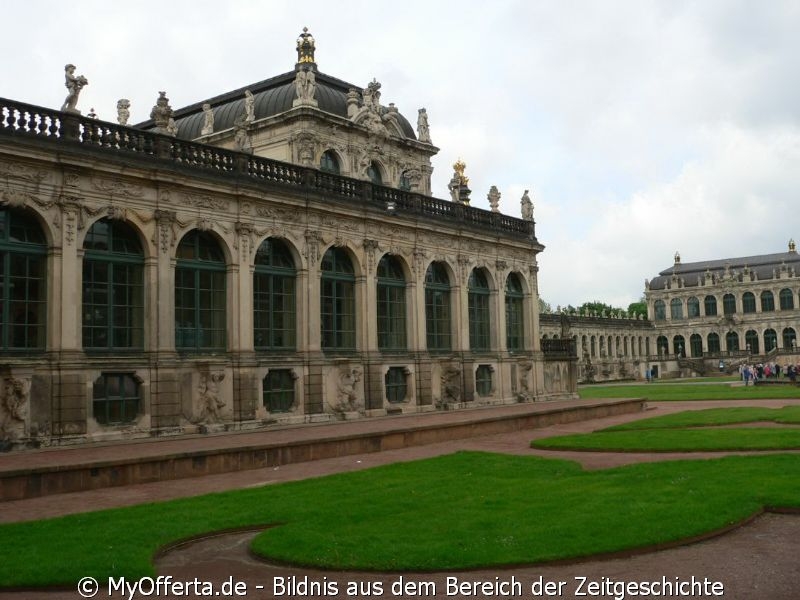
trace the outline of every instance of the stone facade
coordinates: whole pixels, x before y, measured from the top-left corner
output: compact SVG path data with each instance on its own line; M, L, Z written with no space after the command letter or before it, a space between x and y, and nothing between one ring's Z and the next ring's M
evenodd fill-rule
M250 85L255 102L254 119L242 93L226 95L235 105L213 100L173 111L161 92L158 117L169 121L128 127L9 101L0 104L0 255L5 294L0 324L0 434L5 448L266 427L276 423L304 423L575 396L575 362L568 352L543 352L540 345L536 256L544 247L536 240L533 222L430 197L430 158L437 148L413 138L393 107L381 107L376 85L352 96L351 117L327 113L322 94L333 79L315 71L315 92L308 85L284 113L263 116L269 86ZM216 110L213 132L185 138L189 118L203 121L203 103ZM230 106L249 146L235 151L235 130L224 120ZM323 154L333 151L340 173L324 170ZM312 67L306 42L301 67ZM419 176L400 181L411 168Z

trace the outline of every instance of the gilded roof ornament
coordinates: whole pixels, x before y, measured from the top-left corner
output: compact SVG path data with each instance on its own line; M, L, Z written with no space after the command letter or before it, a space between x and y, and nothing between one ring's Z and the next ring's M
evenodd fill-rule
M312 35L308 32L308 28L304 27L302 32L297 40L297 49L298 57L297 62L300 64L315 64L314 51L315 53L315 41Z
M788 244L789 252L796 252L796 245L794 240L792 239L790 239Z

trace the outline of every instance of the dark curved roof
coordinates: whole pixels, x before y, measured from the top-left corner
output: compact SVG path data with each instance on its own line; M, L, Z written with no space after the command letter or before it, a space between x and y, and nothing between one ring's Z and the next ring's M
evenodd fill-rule
M657 290L666 289L668 280L674 275L683 278L685 287L694 287L698 285L698 278L708 272L719 275L727 269L734 273L737 279L741 281L741 271L746 267L755 274L759 281L772 279L775 272L780 272L782 267L792 268L800 274L800 254L794 251L780 253L689 263L679 263L660 272L658 277L653 278L650 282L650 290Z
M207 102L211 105L214 113L214 131L219 132L233 127L235 119L244 113L244 92L249 89L255 98L255 116L256 120L284 113L291 109L295 95L294 82L296 71L291 71L272 78L214 97L174 111L174 116L178 129L179 139L191 140L200 137L204 121L202 106ZM319 110L342 117L347 119L347 93L351 87L361 92L361 88L317 71L316 76L316 96ZM416 138L413 128L406 118L396 112L404 137L415 140ZM151 119L135 126L144 129L152 129L155 125Z

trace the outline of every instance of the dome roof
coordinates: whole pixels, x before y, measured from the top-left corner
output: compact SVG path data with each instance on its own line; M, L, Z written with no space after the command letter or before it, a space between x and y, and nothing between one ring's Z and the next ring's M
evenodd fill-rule
M255 120L282 114L292 109L293 102L296 97L294 82L296 72L292 71L174 111L173 115L178 128L177 138L191 140L200 137L204 122L203 103L211 104L214 115L214 131L217 132L232 128L237 117L245 114L244 93L248 90L254 95ZM316 92L315 96L319 110L347 119L347 94L350 89L354 89L361 94L361 87L350 84L320 72L316 72ZM416 140L414 130L408 120L399 113L395 113L399 126L406 138ZM151 129L156 126L151 119L136 126L145 129ZM389 110L382 106L384 112Z

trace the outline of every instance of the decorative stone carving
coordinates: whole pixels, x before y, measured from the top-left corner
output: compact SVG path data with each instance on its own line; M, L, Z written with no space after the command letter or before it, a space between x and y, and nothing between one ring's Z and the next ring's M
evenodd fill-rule
M81 113L76 107L80 91L88 84L88 80L83 75L77 76L74 75L76 67L72 63L65 65L65 85L68 90L68 94L61 108L62 111L77 114Z
M368 110L380 114L380 108L381 84L373 77L373 81L369 83L367 87L362 91L363 107Z
M11 178L24 180L33 183L37 186L44 180L49 178L50 173L46 171L35 169L23 164L12 162L4 162L0 161L0 176L7 179Z
M246 90L244 94L245 98L244 102L245 108L245 122L249 124L255 121L255 100L254 96L250 90Z
M246 120L246 115L242 114L234 121L234 144L235 150L242 152L251 152L252 150L248 128L248 124Z
M156 127L155 131L158 133L169 134L170 121L173 115L173 111L170 105L165 91L159 91L159 97L151 110L150 117L154 122Z
M337 393L337 404L334 408L336 412L349 412L359 410L362 404L362 399L358 384L362 375L360 367L346 367L340 368L338 376Z
M367 260L367 266L368 272L373 272L375 267L375 255L379 245L377 240L369 239L364 239L363 244Z
M518 364L518 372L519 378L518 383L517 402L527 402L532 401L534 397L530 390L529 374L532 370L533 366L531 362L523 362Z
M521 218L525 220L532 221L533 219L533 204L529 196L529 190L526 189L521 199Z
M468 186L469 182L469 178L464 175L466 165L460 158L453 166L454 172L448 186L451 196L453 202L469 205L469 198L471 191Z
M204 136L211 135L214 131L214 114L210 104L205 102L202 107L204 115L204 121L203 126L201 130L201 135Z
M228 204L225 200L217 198L204 194L192 194L186 193L181 195L183 205L190 206L201 209L223 211L228 208Z
M413 260L412 264L415 274L420 275L424 273L426 254L422 249L416 248L413 251Z
M177 220L175 211L166 210L155 210L154 215L157 224L155 236L151 241L159 246L162 253L167 253L171 246L175 245L177 237L175 228Z
M117 102L117 120L119 124L125 126L127 125L130 114L129 107L130 109L130 101L127 99L119 99Z
M318 102L315 98L316 90L316 82L313 69L307 67L297 71L294 83L296 97L293 103L293 107L298 106L318 106Z
M253 245L253 238L255 229L253 223L237 222L235 226L236 235L234 241L234 248L240 250L240 256L244 259L248 256L250 247Z
M322 241L320 233L317 231L306 230L304 235L305 239L305 247L303 253L310 265L315 265L319 262L320 256L319 247Z
M223 419L222 412L226 404L221 393L219 383L223 380L225 376L224 372L210 373L201 375L200 385L198 391L199 422L205 424L220 423Z
M359 96L358 91L354 88L350 88L348 92L346 101L348 118L353 119L359 111Z
M487 198L489 202L492 212L499 212L499 202L502 194L498 191L497 187L493 185L490 189L489 193L487 194Z
M431 143L427 112L425 108L420 108L418 111L417 131L418 141L425 143Z
M103 193L110 198L117 196L121 196L141 198L144 193L143 189L138 186L129 185L118 180L111 180L96 178L91 179L92 186Z
M30 387L32 383L27 379L9 376L4 378L4 385L2 395L0 399L0 440L8 442L26 436L28 423Z
M439 408L443 408L444 405L452 403L459 403L462 397L461 368L457 365L452 364L443 367L441 378L441 399Z

